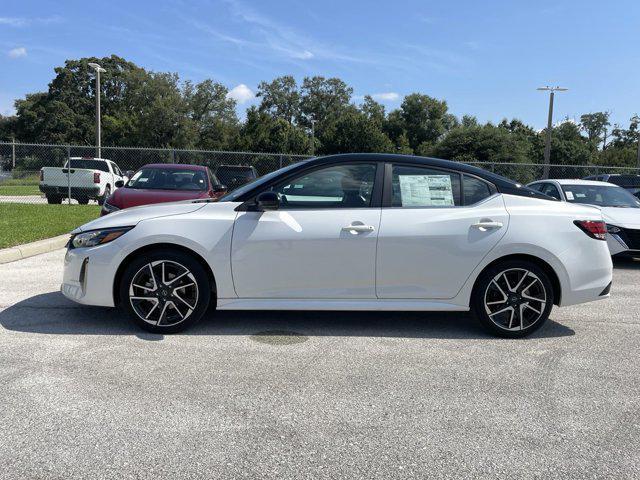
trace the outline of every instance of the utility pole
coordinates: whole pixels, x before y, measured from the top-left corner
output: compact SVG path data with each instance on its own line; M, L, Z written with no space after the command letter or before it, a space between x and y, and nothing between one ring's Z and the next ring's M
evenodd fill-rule
M313 119L311 119L311 156L315 155L315 122L317 122Z
M89 66L95 70L96 74L95 94L96 100L96 154L97 158L101 158L101 129L100 96L101 92L100 85L100 72L106 72L106 70L96 63L89 63Z
M567 91L567 88L546 86L537 88L540 91L550 91L548 117L547 127L544 157L544 164L543 179L547 179L549 177L550 161L552 130L553 107L554 103L554 95L556 91Z
M637 168L640 169L640 117L636 114L630 119L631 121L632 122L636 124L636 130L638 133L638 137L637 158Z

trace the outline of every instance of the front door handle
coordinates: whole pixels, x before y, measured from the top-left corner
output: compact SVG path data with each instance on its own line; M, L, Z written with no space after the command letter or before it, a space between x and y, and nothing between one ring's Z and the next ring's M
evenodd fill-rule
M347 231L351 233L359 233L370 232L374 231L374 227L369 225L355 224L357 225L351 225L343 227L342 226L342 231Z
M472 225L472 227L476 228L482 231L486 231L494 229L498 229L502 227L504 223L487 220L483 220L479 222Z

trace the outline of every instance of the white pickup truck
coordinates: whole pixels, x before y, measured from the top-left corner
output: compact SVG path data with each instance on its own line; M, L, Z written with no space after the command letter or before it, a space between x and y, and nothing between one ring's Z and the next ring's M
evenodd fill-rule
M97 200L101 206L104 201L117 187L116 182L122 181L126 183L128 179L114 162L107 159L88 157L71 157L64 167L45 167L41 169L39 188L45 195L49 204L59 204L65 197L77 200L79 204L87 204L90 199Z

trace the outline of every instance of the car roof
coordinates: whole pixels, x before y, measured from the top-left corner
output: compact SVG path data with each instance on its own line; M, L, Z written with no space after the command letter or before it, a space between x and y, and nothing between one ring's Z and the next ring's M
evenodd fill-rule
M304 163L311 164L332 163L338 160L351 161L370 161L389 162L411 164L456 170L478 176L498 185L503 184L511 186L522 186L516 182L504 177L471 165L459 162L429 157L424 157L411 155L380 153L351 153L347 154L337 154L313 158L305 161Z
M606 182L602 181L586 180L580 179L550 179L546 180L541 180L534 183L538 183L548 181L553 181L558 183L561 185L583 185L606 186L618 186L611 183Z
M153 164L147 164L140 168L160 168L170 170L206 170L207 166L202 165L184 164L174 164L158 163Z

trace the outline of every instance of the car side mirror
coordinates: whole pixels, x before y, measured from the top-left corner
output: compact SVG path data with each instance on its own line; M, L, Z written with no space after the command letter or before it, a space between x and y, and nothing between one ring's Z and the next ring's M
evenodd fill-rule
M120 188L124 186L125 182L122 180L118 180L115 182L115 186L116 188Z
M261 211L272 210L277 210L280 205L280 199L279 195L275 192L263 192L256 197L256 205L257 209Z
M124 175L126 177L129 179L133 176L135 172L132 170L127 170Z
M227 191L227 186L225 185L219 184L217 185L213 185L212 187L212 191L215 193L223 193Z

